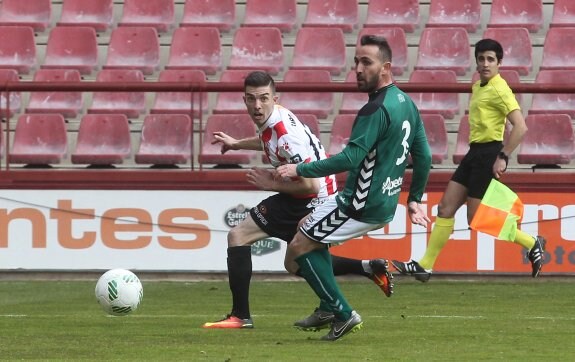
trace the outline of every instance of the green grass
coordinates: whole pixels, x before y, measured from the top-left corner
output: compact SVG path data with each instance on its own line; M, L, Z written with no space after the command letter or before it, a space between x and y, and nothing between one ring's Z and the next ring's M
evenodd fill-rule
M575 286L567 279L481 279L474 281L432 279L427 285L396 277L396 294L388 299L367 279L354 279L340 282L348 299L365 320L363 329L336 342L324 342L317 340L325 333L301 332L290 327L293 321L310 313L317 303L306 283L281 281L275 282L254 281L251 290L252 312L256 329L250 330L205 330L199 327L205 322L215 320L229 311L231 300L227 282L156 282L144 280L144 302L134 314L124 317L108 317L99 308L93 294L95 281L0 281L0 360L39 359L43 360L264 361L365 361L398 360L439 361L516 360L564 360L574 358L573 340L575 333Z

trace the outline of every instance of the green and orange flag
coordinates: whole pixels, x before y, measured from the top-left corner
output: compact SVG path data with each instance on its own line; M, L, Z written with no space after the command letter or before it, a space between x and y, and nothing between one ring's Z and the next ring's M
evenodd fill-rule
M514 241L516 234L518 221L522 218L523 212L523 204L517 195L502 183L493 178L478 208L470 225L471 229L491 235L501 240Z

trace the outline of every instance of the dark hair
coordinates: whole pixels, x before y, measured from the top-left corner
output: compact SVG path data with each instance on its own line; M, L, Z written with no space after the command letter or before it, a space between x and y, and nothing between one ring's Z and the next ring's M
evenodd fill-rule
M382 62L392 62L392 50L387 41L384 37L370 34L366 34L361 37L360 41L360 45L364 46L365 45L374 45L378 46L381 57Z
M499 63L503 58L503 53L504 55L503 49L501 45L498 41L491 39L483 39L478 41L475 45L475 59L477 59L479 53L487 51L495 51L496 56Z
M272 77L268 73L261 71L253 71L246 76L244 80L244 88L249 86L254 87L261 87L270 86L272 93L275 93L275 83Z

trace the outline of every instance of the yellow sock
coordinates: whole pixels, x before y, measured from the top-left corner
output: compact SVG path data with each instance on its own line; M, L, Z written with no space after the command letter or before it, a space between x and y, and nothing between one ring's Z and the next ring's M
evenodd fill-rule
M436 217L435 225L431 233L428 245L424 255L419 262L420 266L428 270L432 269L439 254L448 240L454 228L454 218L446 218Z
M520 230L517 230L516 236L514 241L512 242L519 244L528 250L530 250L534 247L535 243L535 238L529 234L526 233Z

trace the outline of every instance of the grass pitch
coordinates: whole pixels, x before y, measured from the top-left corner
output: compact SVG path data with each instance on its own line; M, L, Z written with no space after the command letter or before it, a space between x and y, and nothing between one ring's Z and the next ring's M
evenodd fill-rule
M396 277L396 294L388 299L367 279L353 279L340 282L345 295L364 320L363 329L336 342L318 341L325 332L300 332L291 327L293 321L310 313L317 302L308 285L300 281L253 281L251 289L251 305L255 328L251 330L203 330L201 324L218 319L230 310L231 302L227 281L185 282L146 281L143 277L144 295L143 303L134 314L124 317L106 316L94 300L95 281L0 281L0 360L39 360L202 361L414 361L468 361L487 360L516 361L539 360L570 360L575 358L575 310L573 306L575 287L570 279L544 278L533 280L529 277L514 279L442 280L437 278L424 285L407 278Z

